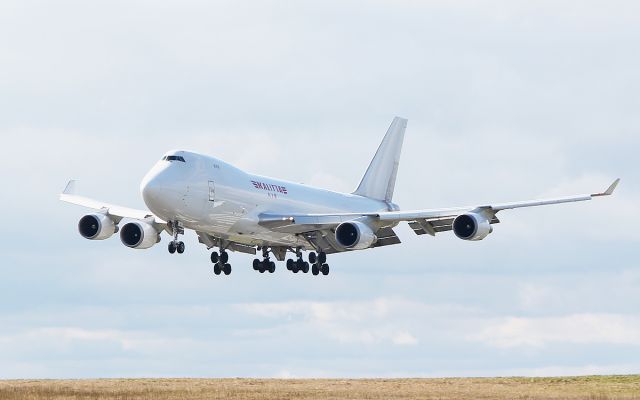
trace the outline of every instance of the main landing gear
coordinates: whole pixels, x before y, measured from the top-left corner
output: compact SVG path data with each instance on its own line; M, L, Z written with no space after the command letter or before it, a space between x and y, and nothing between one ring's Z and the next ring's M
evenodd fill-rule
M292 259L288 259L286 263L287 263L287 269L295 273L301 272L308 273L309 269L309 263L304 261L303 258L302 253L300 249L296 249L296 255L297 259L295 261Z
M228 254L225 250L221 250L220 254L215 251L211 253L211 262L214 263L214 272L217 276L223 273L228 276L232 271L231 266L228 262L229 258Z
M173 239L168 245L168 250L170 254L176 253L180 254L184 253L185 249L185 245L183 241L178 241L178 235L184 234L184 229L180 226L178 221L168 222L173 232Z
M262 273L267 271L274 274L276 266L274 261L270 261L269 255L269 251L267 247L262 247L263 259L262 261L257 258L253 260L253 269Z
M315 252L309 253L309 262L305 262L302 257L302 253L300 249L296 249L297 260L289 259L287 261L287 269L295 273L301 272L308 273L311 265L311 271L313 275L319 275L321 272L324 276L329 274L329 266L326 262L326 253L320 252L317 256Z
M309 255L309 261L312 265L311 270L313 275L318 275L321 273L325 276L329 274L330 270L329 266L326 262L326 253L320 252L316 257L316 253L312 252Z

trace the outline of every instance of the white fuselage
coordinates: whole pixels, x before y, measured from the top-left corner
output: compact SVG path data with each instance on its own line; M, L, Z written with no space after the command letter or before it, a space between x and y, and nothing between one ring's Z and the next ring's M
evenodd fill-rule
M364 212L388 211L394 206L385 202L351 194L340 193L267 177L247 173L218 159L189 151L171 151L148 172L141 184L141 191L145 203L154 214L166 221L178 221L186 227L219 238L250 245L260 245L264 243L275 243L288 246L304 246L307 242L295 235L275 232L258 225L259 215L263 213L299 214ZM170 161L166 160L167 156L174 159Z

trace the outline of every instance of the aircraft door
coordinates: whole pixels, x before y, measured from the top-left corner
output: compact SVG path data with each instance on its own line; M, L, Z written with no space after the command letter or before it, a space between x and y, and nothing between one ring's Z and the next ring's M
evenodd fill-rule
M214 181L208 181L209 193L209 200L210 202L214 202L215 200L215 185Z

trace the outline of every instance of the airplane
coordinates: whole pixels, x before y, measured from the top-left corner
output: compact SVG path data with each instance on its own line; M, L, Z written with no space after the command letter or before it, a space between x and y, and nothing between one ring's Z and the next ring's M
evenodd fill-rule
M195 231L200 242L212 251L210 257L215 275L232 273L228 251L262 255L253 261L253 270L274 273L276 266L270 255L278 261L286 260L286 268L294 273L330 274L326 255L349 251L362 250L402 243L392 228L405 221L417 235L434 235L450 230L461 240L476 241L484 239L494 230L492 225L500 222L496 215L502 210L584 201L612 194L621 179L616 179L604 192L551 199L450 208L402 211L392 200L407 123L407 119L395 116L356 190L352 193L341 193L246 172L217 158L185 150L168 151L143 178L140 189L144 201L149 210L138 210L111 204L78 195L75 191L76 181L69 181L59 200L93 209L79 220L78 229L81 236L91 240L104 240L119 232L121 243L133 249L148 249L161 241L161 232L166 232L173 238L168 244L169 253L183 254L186 245L178 238L188 229ZM303 252L308 252L308 261L304 261ZM287 259L288 252L295 257Z

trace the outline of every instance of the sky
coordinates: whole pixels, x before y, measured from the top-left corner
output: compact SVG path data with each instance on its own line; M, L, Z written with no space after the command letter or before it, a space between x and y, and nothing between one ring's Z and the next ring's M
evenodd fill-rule
M640 3L634 1L188 1L57 1L5 0L0 3L0 119L3 227L0 237L0 378L181 377L411 377L612 374L640 373L640 199L638 157L640 144ZM409 119L394 199L403 209L440 208L603 191L616 177L623 180L613 197L581 203L503 212L491 235L480 242L461 241L448 232L433 237L417 236L403 223L396 229L403 245L329 256L330 276L293 275L280 263L275 274L259 274L251 269L252 256L232 253L233 274L228 277L214 276L208 252L191 231L185 235L186 254L169 256L165 241L144 252L128 249L117 240L87 241L77 233L77 220L87 211L57 200L68 179L78 179L79 193L128 207L145 208L138 189L142 177L168 149L182 148L213 155L248 171L348 192L355 189L388 126L396 114Z

